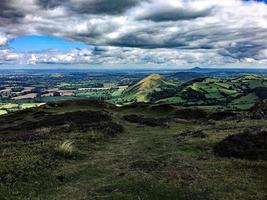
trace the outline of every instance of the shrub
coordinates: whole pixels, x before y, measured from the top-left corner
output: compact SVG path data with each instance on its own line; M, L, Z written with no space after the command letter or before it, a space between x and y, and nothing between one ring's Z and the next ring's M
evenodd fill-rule
M223 111L219 112L211 113L209 116L210 119L217 120L223 120L229 118L231 119L232 117L233 119L238 117L238 113L236 113L229 111Z
M260 102L255 104L256 105L252 107L249 113L249 116L250 114L251 118L256 119L267 119L267 100L264 100Z
M13 127L13 129L22 130L28 130L37 129L43 127L51 127L60 126L68 124L70 124L73 130L75 127L76 129L87 125L91 126L97 124L99 124L111 121L111 117L108 113L95 111L77 111L75 112L69 112L61 114L51 115L47 115L42 118L44 119L41 119L35 122L30 122L26 121L26 122L16 127Z
M123 117L124 119L125 120L132 123L137 123L143 125L154 127L159 126L166 126L166 124L165 124L167 120L168 119L162 118L147 118L143 116L139 115L127 115Z
M183 109L177 110L175 113L175 117L183 119L188 119L186 120L195 119L205 119L207 116L207 114L204 110L198 109L185 108Z
M267 88L265 87L258 87L253 90L258 97L262 99L267 99Z
M214 151L217 155L225 157L233 157L247 159L256 159L267 160L267 132L263 131L257 132L252 134L250 130L240 134L228 136L220 142L214 147Z

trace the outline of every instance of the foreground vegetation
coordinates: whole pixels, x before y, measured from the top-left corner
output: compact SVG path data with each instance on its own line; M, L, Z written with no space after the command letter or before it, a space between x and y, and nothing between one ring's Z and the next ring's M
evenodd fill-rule
M220 199L224 200L241 199L267 199L267 178L266 143L261 141L262 137L257 139L258 135L264 135L267 128L265 115L257 116L258 108L245 113L217 113L180 107L179 106L135 104L119 108L107 103L95 101L75 101L49 103L38 108L18 112L1 117L0 124L0 199L152 199L165 200L176 199ZM251 137L255 138L251 142L249 155L257 155L261 150L261 156L247 156L243 144L247 145L246 139ZM253 148L254 145L261 143L260 149ZM231 149L237 142L240 147Z

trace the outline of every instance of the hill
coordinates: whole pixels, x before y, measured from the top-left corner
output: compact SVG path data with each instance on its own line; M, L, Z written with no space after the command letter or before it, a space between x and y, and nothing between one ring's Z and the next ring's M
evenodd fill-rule
M158 74L153 74L141 80L124 91L119 98L115 100L117 103L126 104L137 102L164 104L175 104L183 106L194 106L214 110L248 110L259 101L267 98L267 79L264 77L253 75L244 75L237 77L224 79L220 78L210 77L198 78L193 80L181 82L176 82L165 78Z
M172 106L149 104L133 104L119 108L104 102L82 100L49 103L40 107L9 114L0 118L0 199L62 199L67 200L78 199L122 199L129 200L134 199L161 200L216 199L220 200L241 199L247 200L252 199L256 196L260 199L266 198L266 183L264 175L267 167L266 140L262 140L266 135L260 129L267 129L266 120L260 119L251 119L245 114L241 121L238 115L227 113L210 113L197 109L183 108L179 106Z
M171 74L167 77L169 78L181 81L188 81L196 79L206 77L203 74L195 72L178 72Z
M173 81L166 80L165 78L158 74L152 74L135 84L131 86L123 92L120 101L125 102L153 102L159 99L160 99L175 95L175 93L177 89L178 83L177 83Z

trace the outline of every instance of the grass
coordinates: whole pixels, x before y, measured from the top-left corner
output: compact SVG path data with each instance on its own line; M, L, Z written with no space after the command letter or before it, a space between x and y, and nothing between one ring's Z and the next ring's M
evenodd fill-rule
M8 113L6 110L0 110L0 115L4 115Z
M26 109L37 107L44 105L46 104L44 103L24 103L19 105L20 109L23 109L21 110Z
M92 123L84 129L69 130L63 125L32 129L33 136L41 135L46 137L23 141L17 136L27 134L17 130L13 127L29 120L32 124L37 116L33 113L29 113L20 119L16 114L0 121L0 149L1 153L0 162L0 199L117 199L161 199L184 199L188 200L201 199L207 200L212 199L224 200L241 199L265 199L267 188L267 179L265 174L267 167L267 161L220 157L213 152L214 146L229 136L241 133L246 129L267 128L265 120L253 120L246 118L241 121L237 119L216 121L200 120L184 120L173 117L174 110L169 111L161 109L160 112L154 108L149 107L137 108L128 108L94 107L91 102L91 107L82 107L83 111L90 113L91 109L109 113L113 123L122 124L125 132L120 132L111 137L101 129L92 130ZM159 114L163 118L172 117L167 126L158 126L154 127L141 123L133 123L123 118L129 114L142 115L150 120L158 118ZM77 112L72 104L68 106L47 108L46 115L68 112ZM78 159L54 155L61 147L64 155L78 151L82 156ZM8 120L13 122L8 126Z
M44 103L21 103L15 104L17 103L3 103L1 104L0 105L0 115L4 115L9 113L12 112L28 109L38 107L44 105Z
M74 141L68 140L65 141L56 148L56 152L64 156L65 157L71 157L74 153L75 152Z
M169 93L173 93L176 89L179 84L176 82L171 81L164 79L161 75L157 74L152 74L132 86L131 86L122 92L122 96L120 98L124 103L127 102L146 102L155 101L159 99L157 98L164 96L169 95Z
M0 104L0 109L8 109L17 108L18 106L18 104L8 103L4 104Z

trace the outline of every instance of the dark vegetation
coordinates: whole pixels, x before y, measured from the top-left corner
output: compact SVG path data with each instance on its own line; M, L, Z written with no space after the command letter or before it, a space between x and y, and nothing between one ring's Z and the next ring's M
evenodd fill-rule
M265 101L262 101L258 103L254 106L251 108L250 112L250 116L255 119L267 119L267 100L263 100Z
M28 191L38 194L40 188L32 188L32 184L37 184L44 189L49 186L49 182L56 184L66 178L56 175L53 177L49 174L55 172L66 160L83 160L86 156L88 150L80 148L86 144L94 144L99 142L103 142L123 132L123 127L119 124L113 121L112 114L106 111L94 111L90 110L82 111L69 111L75 106L82 105L80 106L88 105L92 106L96 109L103 105L102 109L106 108L101 102L80 101L76 102L72 101L68 102L52 103L38 109L32 110L27 110L1 117L0 134L0 148L1 154L0 177L0 199L5 199L11 195L16 199L24 198L20 196L15 197L17 192L23 191L26 195ZM63 142L68 139L75 141L69 145L62 146L61 149L57 150ZM59 112L63 108L64 112Z
M175 112L175 117L185 119L195 119L199 120L204 119L208 117L208 113L206 111L199 109L183 108L185 109L180 109Z
M253 89L253 93L254 91L255 93L259 98L263 99L267 99L267 88L265 87L255 87L257 88Z
M209 118L215 120L223 120L228 119L228 120L230 119L235 120L233 119L238 119L242 118L241 114L237 112L225 111L221 111L217 112L214 112L209 114Z
M166 126L166 124L168 121L168 119L166 118L153 118L145 117L141 115L127 115L123 117L126 121L139 124L144 125L145 125L153 127L160 126Z
M215 153L219 155L220 156L230 157L234 157L244 159L260 159L267 160L267 132L265 131L261 131L257 132L256 130L248 130L243 133L238 134L229 136L227 137L216 145L214 149Z
M71 100L65 101L53 102L49 102L45 105L43 106L46 108L55 108L63 107L75 106L73 107L82 106L92 106L94 107L103 109L104 108L115 108L115 106L111 104L107 104L106 102L97 100L90 100L81 99L77 100Z
M65 132L76 131L80 131L85 132L89 130L100 130L106 133L107 135L114 136L115 134L123 131L123 127L113 122L110 115L106 113L99 112L93 111L86 111L84 112L80 111L75 112L70 112L62 114L53 114L53 115L46 113L42 115L38 120L37 115L41 113L35 113L34 117L34 121L24 122L15 126L8 126L3 128L2 131L6 132L11 131L20 131L20 134L11 137L6 137L2 139L7 140L12 140L12 137L16 140L25 140L23 141L31 140L35 140L47 138L50 135L46 134L35 133L34 130L48 127L50 128L63 130ZM25 134L22 133L25 132Z

